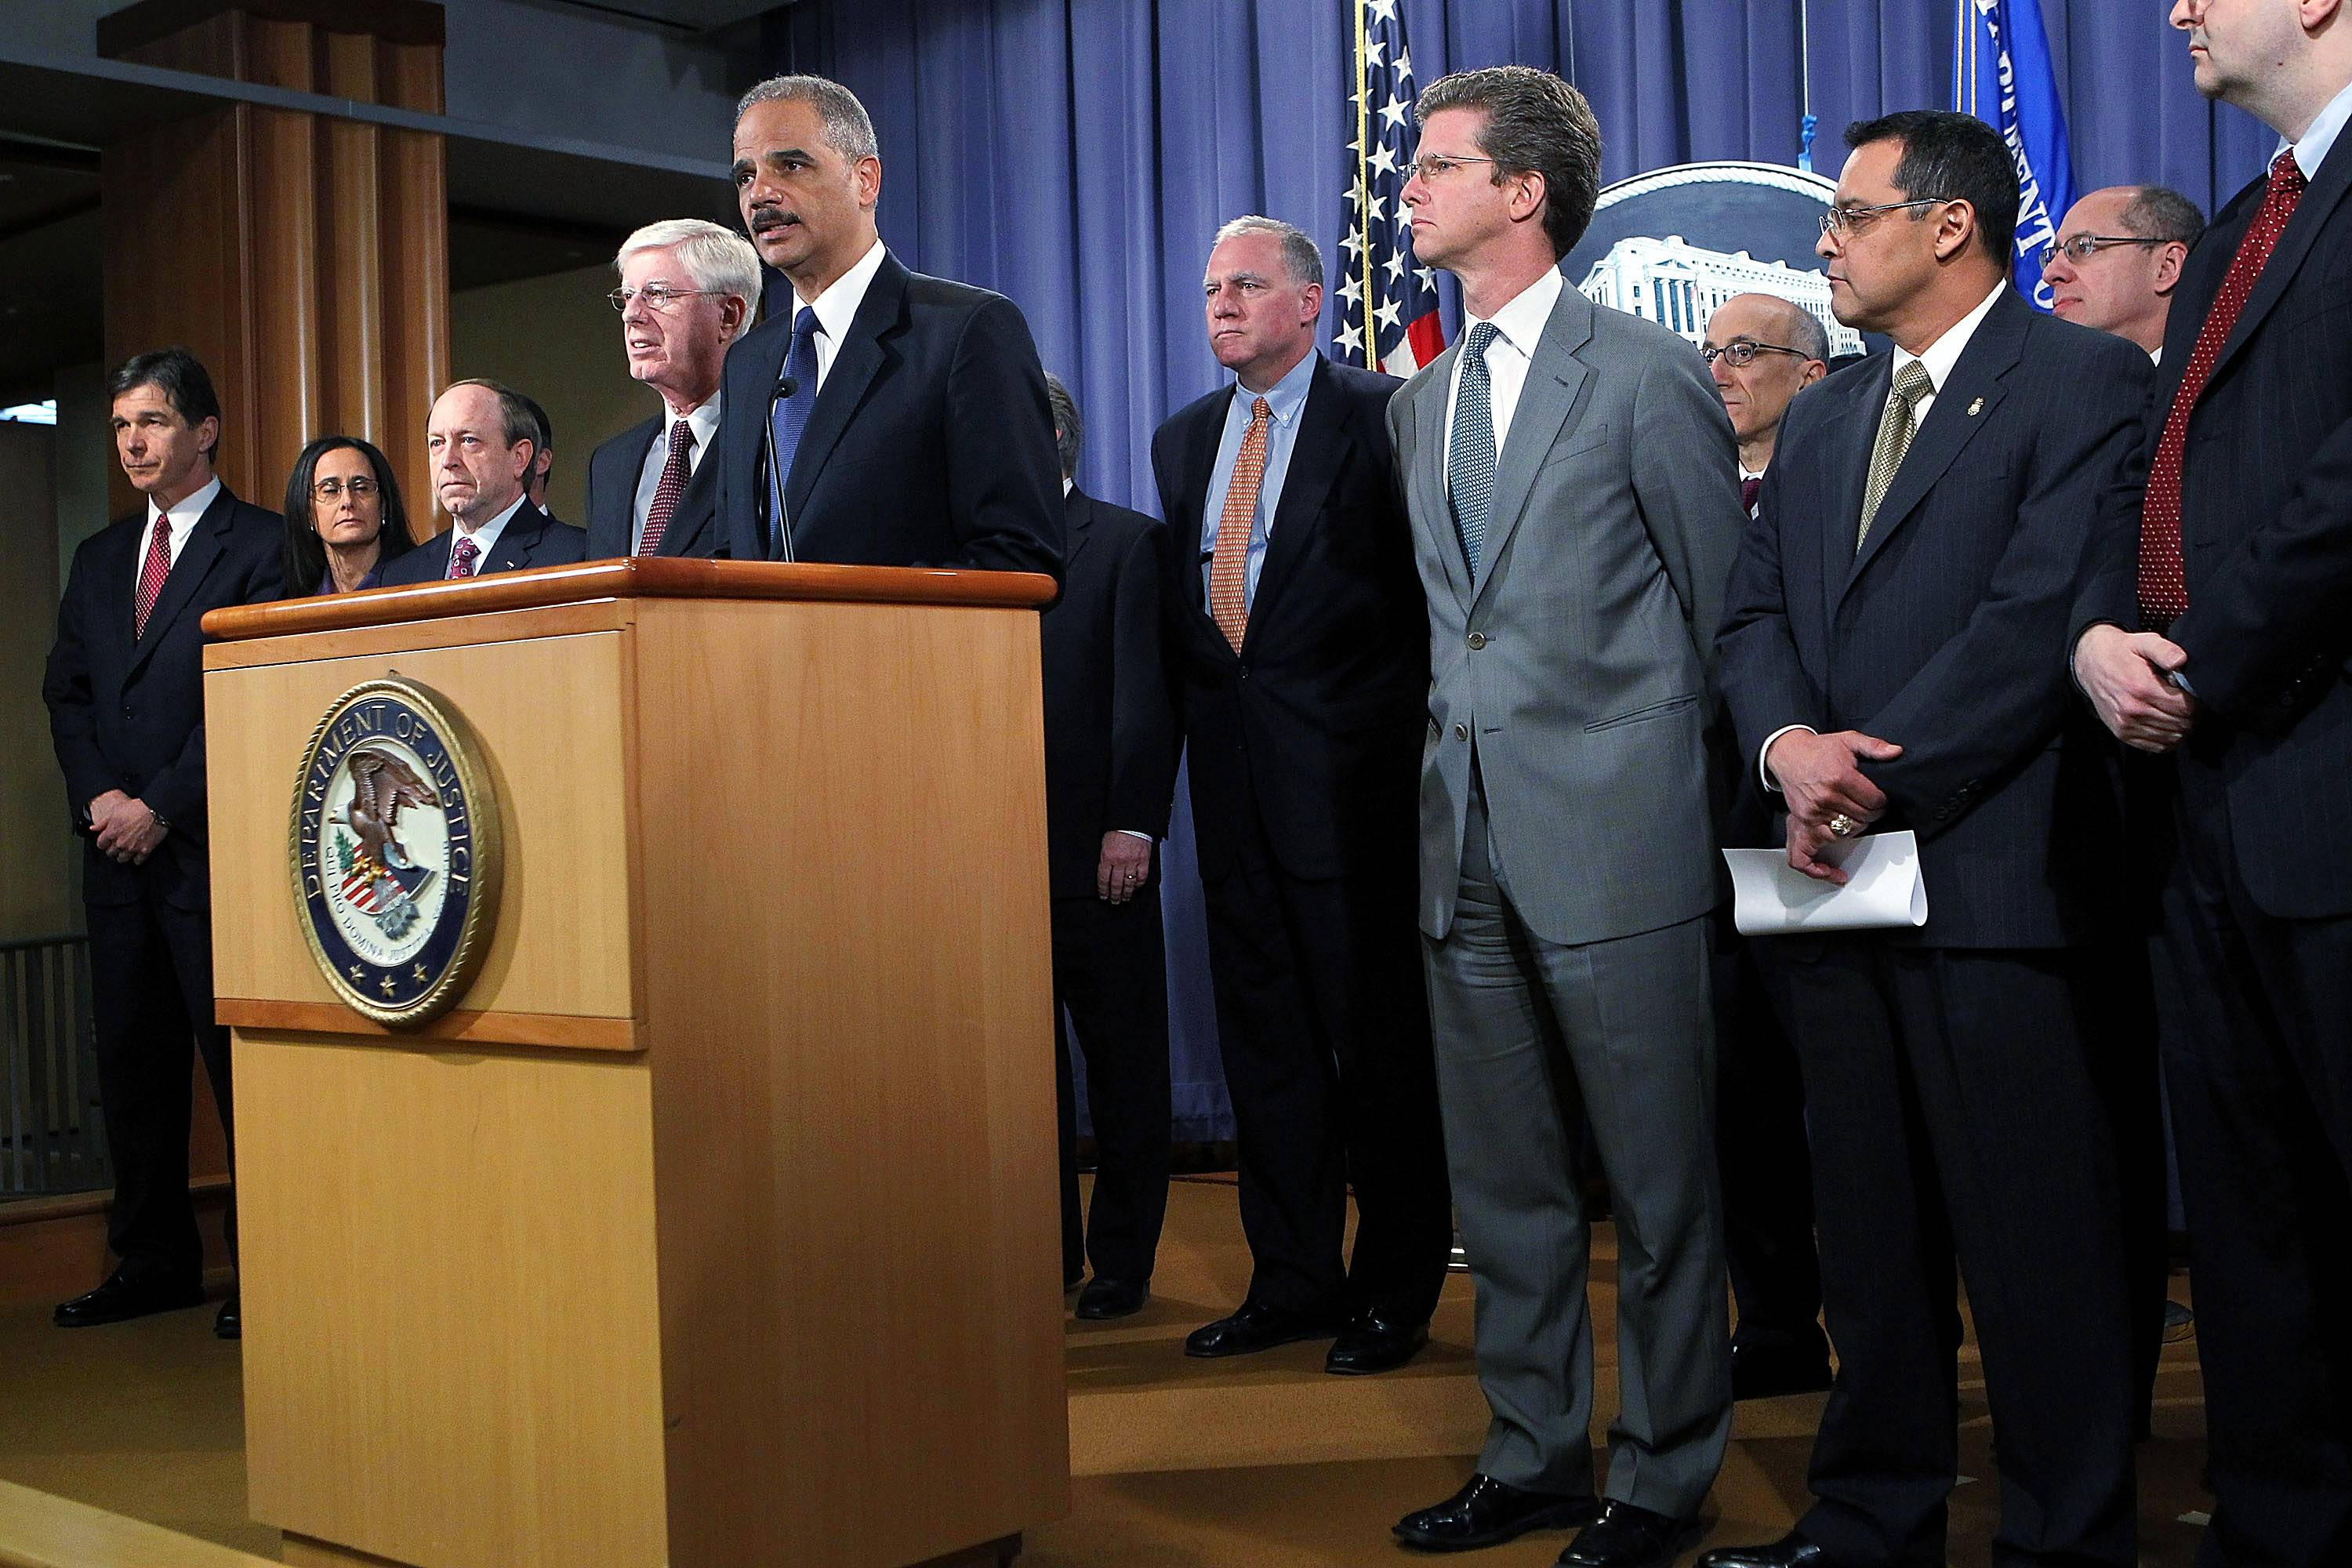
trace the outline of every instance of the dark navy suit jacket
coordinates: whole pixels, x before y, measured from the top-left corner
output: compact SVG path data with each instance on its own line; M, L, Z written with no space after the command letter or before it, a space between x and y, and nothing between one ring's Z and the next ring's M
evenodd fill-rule
M1910 941L1941 948L2026 949L2066 946L2088 937L2121 861L2109 747L2076 698L2068 673L2069 636L2095 516L2130 461L2153 373L2147 354L2127 341L2041 315L2007 291L1983 319L1940 389L1857 554L1854 543L1869 458L1891 384L1892 354L1880 354L1832 375L1793 400L1732 575L1720 647L1721 679L1753 790L1758 749L1783 725L1859 731L1904 746L1900 759L1863 768L1889 799L1879 830L1911 828L1919 836L1929 921Z
M784 486L795 558L800 561L1013 570L1061 574L1063 551L1059 468L1043 372L1026 321L1011 300L984 289L915 273L886 254L840 346L808 417ZM717 454L720 524L733 559L769 558L763 501L766 423L790 342L794 310L786 291L780 310L729 350Z
M91 800L113 788L142 800L171 825L162 845L142 867L119 865L88 846L85 858L84 899L93 904L135 903L145 887L178 908L203 910L209 903L201 618L212 608L274 600L279 596L285 527L278 514L246 504L224 487L194 526L165 581L142 637L132 637L136 562L146 531L145 510L107 527L78 548L59 606L58 637L47 661L43 690L70 809L77 820Z
M556 521L526 500L506 522L487 559L477 563L475 575L534 567L575 563L586 559L586 534L580 529ZM446 576L455 534L455 528L446 530L388 563L383 570L383 586L425 584L442 580Z
M1318 359L1279 500L1243 647L1237 655L1206 610L1200 558L1205 500L1233 388L1214 392L1175 413L1155 434L1151 452L1165 519L1162 590L1202 868L1213 877L1231 867L1241 826L1259 816L1283 869L1300 878L1333 878L1373 854L1397 853L1408 877L1418 845L1418 796L1429 685L1429 622L1385 416L1397 379Z
M2166 633L2188 653L2185 673L2206 712L2178 755L2180 766L2210 773L2226 795L2230 835L2247 890L2269 915L2308 920L2352 914L2352 136L2342 136L2314 174L2227 340L2189 422L2182 474L2182 547L2189 609ZM2168 317L2162 373L2147 406L2141 458L2151 460L2182 374L2223 278L2264 195L2266 178L2240 192L2217 216L2185 265ZM2140 494L2127 486L2106 514L2077 626L2103 621L2136 627Z
M633 554L635 498L647 452L670 418L666 415L647 419L600 444L590 457L587 487L586 560L602 560ZM660 557L711 557L724 544L723 531L716 526L718 455L707 452L692 471L656 552Z

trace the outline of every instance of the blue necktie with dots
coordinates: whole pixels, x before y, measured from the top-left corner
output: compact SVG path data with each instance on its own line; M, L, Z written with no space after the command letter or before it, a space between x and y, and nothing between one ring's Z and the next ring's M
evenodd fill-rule
M1492 385L1485 353L1499 331L1491 322L1474 322L1465 342L1447 464L1448 489L1458 538L1474 584L1480 569L1497 460L1492 414Z

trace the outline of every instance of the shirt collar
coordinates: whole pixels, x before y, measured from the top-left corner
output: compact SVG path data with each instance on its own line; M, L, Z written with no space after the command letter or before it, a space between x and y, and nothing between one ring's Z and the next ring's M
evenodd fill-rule
M863 300L887 251L878 237L866 254L844 274L812 300L798 301L814 311L820 330L836 348L856 317Z
M1930 378L1931 396L1944 385L1969 341L1989 312L2011 285L2005 277L1979 305L1948 330L1922 353L1915 355L1896 346L1892 368L1897 374L1906 364L1916 359L1923 364Z
M1307 399L1316 367L1320 358L1319 353L1310 350L1272 387L1262 394L1254 394L1237 381L1234 384L1234 405L1247 410L1253 398L1263 395L1268 404L1270 417L1274 423L1286 426L1295 419Z
M720 422L722 396L715 392L711 396L689 412L686 417L698 452L707 450ZM674 417L669 421L673 430L677 421Z
M529 500L526 490L492 520L478 528L467 530L463 523L453 519L458 536L473 538L485 553L506 524Z
M222 480L216 476L205 485L173 505L166 514L150 498L148 510L151 527L157 515L168 515L173 534L184 534L200 519L223 489Z
M1555 267L1536 280L1488 319L1501 335L1524 355L1530 360L1565 286L1564 275Z
M2352 83L2347 83L2320 111L2300 137L2291 143L2283 136L2273 153L2272 162L2292 144L2299 168L2307 180L2315 178L2347 122L2352 121Z

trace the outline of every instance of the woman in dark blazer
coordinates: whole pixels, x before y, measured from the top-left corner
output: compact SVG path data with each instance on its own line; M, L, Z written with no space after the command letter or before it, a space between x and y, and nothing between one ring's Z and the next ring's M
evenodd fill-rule
M393 467L379 449L362 438L336 435L315 438L301 451L289 476L284 505L286 528L284 575L286 596L321 595L379 586L383 565L413 546Z

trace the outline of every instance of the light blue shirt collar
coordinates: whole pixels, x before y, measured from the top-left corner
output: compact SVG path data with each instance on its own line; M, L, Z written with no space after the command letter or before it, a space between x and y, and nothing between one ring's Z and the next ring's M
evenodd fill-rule
M1306 403L1318 354L1311 350L1271 388L1263 394L1268 403L1270 418L1276 425L1287 426L1293 424ZM1260 395L1252 393L1236 379L1234 388L1234 402L1245 424L1255 398Z
M2302 135L2292 142L2297 165L2307 180L2315 178L2347 122L2352 121L2352 83L2347 83L2320 111ZM2272 163L2291 144L2283 136L2273 153Z

